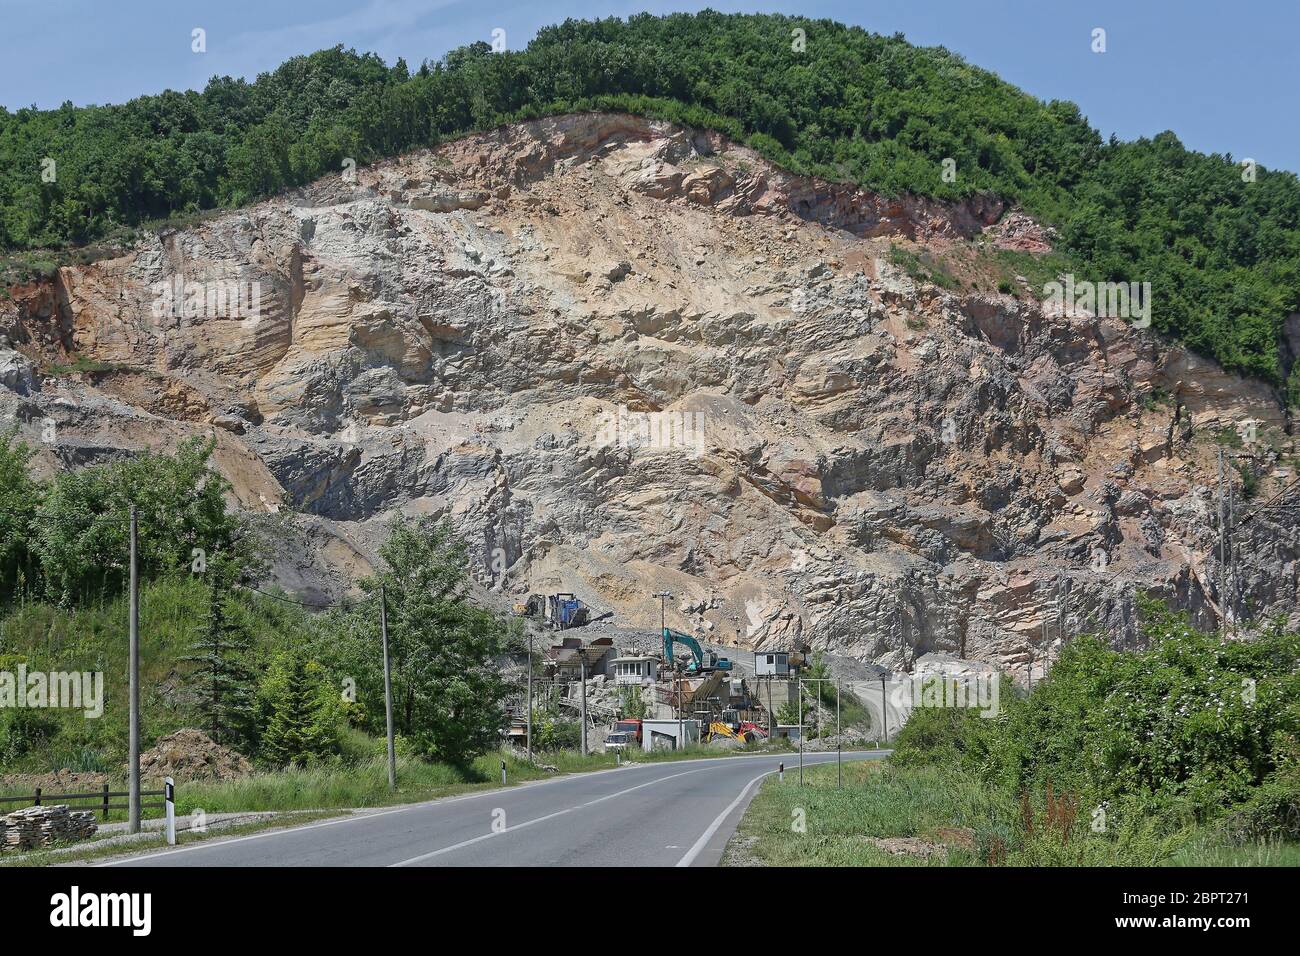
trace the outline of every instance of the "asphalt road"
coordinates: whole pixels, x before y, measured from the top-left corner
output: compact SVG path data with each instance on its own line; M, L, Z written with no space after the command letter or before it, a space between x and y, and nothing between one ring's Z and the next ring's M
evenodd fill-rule
M762 778L786 762L785 786L798 786L798 753L639 764L615 770L573 775L516 787L381 810L284 829L209 841L100 863L106 866L698 866L715 865ZM805 755L805 766L835 761L835 753ZM880 758L881 753L844 753L844 761Z
M864 704L871 716L873 732L888 730L888 739L892 740L906 722L912 708L911 694L913 685L909 680L887 681L883 694L880 680L848 682L848 689Z

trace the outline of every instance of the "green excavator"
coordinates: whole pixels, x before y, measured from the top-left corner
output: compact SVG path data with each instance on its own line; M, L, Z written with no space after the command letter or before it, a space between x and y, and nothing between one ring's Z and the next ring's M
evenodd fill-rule
M673 644L681 644L689 648L694 659L686 665L687 673L705 673L717 670L728 671L732 670L733 664L727 657L720 657L714 652L705 652L698 641L690 635L665 627L662 632L663 642L663 655L666 665L671 668L675 666Z

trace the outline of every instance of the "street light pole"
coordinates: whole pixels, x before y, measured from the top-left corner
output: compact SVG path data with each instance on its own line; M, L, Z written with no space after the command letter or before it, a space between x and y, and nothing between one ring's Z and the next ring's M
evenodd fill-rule
M659 598L661 602L661 634L666 628L666 600L675 596L670 592L665 591L661 592L656 592L653 596Z
M666 615L666 601L674 596L671 592L665 591L655 592L653 596L660 599L661 603L661 638L664 642L666 662L671 663L672 652L671 643L667 638Z
M664 656L665 664L674 665L673 679L676 696L676 704L678 723L678 746L684 748L684 719L682 709L682 695L680 675L676 673L675 664L672 658L672 642L668 635L668 630L666 624L666 601L674 596L672 592L662 591L651 595L661 600L661 637L664 647Z

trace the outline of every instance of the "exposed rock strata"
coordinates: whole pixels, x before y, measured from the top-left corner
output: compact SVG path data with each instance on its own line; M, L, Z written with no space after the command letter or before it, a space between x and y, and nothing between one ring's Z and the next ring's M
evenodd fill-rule
M1118 643L1134 640L1134 588L1154 588L1211 625L1218 614L1213 434L1255 421L1266 489L1286 475L1272 447L1288 451L1287 419L1271 389L1235 378L1118 320L1046 315L1028 298L921 286L890 264L890 242L915 239L937 255L981 243L1044 252L1052 234L992 200L960 205L884 198L784 173L718 137L627 116L582 115L524 124L406 157L155 238L117 259L61 270L56 283L19 288L0 310L0 411L40 444L42 468L70 467L208 431L242 506L263 510L283 501L307 513L299 551L280 562L287 583L324 595L364 570L390 510L449 516L469 541L484 584L506 591L569 589L628 623L658 626L657 589L682 595L675 623L712 639L765 647L803 643L903 668L933 650L1020 668L1064 632L1101 627ZM1256 612L1295 612L1299 545L1295 534L1260 521L1240 536L1239 584ZM229 293L211 309L158 304L184 281ZM74 375L40 375L39 366L73 354L113 367Z

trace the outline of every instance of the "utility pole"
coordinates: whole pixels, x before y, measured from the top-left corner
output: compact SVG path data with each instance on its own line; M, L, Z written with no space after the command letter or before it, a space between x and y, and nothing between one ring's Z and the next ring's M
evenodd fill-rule
M677 699L677 713L679 726L678 741L680 747L684 749L685 745L684 734L684 716L682 694L682 676L674 671L674 681Z
M586 672L585 663L585 648L579 648L578 653L580 664L581 690L580 695L581 741L581 756L586 757L588 753L587 732Z
M380 617L383 658L385 694L388 780L390 790L396 790L395 747L393 706L391 683L391 673L386 612L386 587L381 585L380 598Z
M800 747L799 751L800 765L800 785L803 786L804 752L804 741L802 684L802 679L798 679L798 709L799 731L799 739Z
M884 736L882 743L887 743L889 736L886 697L886 678L882 675L880 679L882 698L882 716Z
M533 708L533 692L532 688L533 670L532 642L534 637L530 628L528 634L527 690L526 733L526 750L527 758L531 763L531 739Z
M134 834L141 831L140 751L139 628L138 522L136 505L130 506L129 585L129 766L128 804L129 832Z
M1220 446L1218 450L1218 496L1217 509L1219 521L1219 582L1218 595L1225 631L1227 622L1226 617L1226 510L1224 504L1225 461L1224 449Z
M772 689L772 682L775 675L769 674L766 678L768 693L768 706L767 710L768 718L768 734L770 740L775 733L777 724L775 713L773 708Z
M661 635L664 645L664 655L665 663L674 666L674 673L673 678L677 701L676 705L678 724L678 745L684 749L685 745L681 679L680 675L676 673L675 664L672 658L672 640L667 636L666 615L666 604L668 599L675 597L671 591L655 592L652 596L661 600Z
M1234 545L1232 539L1236 524L1235 517L1235 491L1233 483L1230 479L1226 484L1227 502L1227 525L1224 533L1225 547L1225 619L1230 633L1235 633L1236 622L1235 601L1239 587L1239 580L1235 574ZM1230 601L1227 591L1230 587L1233 599Z
M661 602L661 638L667 629L666 626L666 601L674 596L671 592L665 591L653 593L653 597L659 598Z

